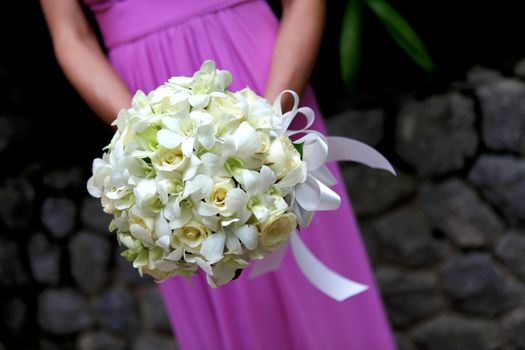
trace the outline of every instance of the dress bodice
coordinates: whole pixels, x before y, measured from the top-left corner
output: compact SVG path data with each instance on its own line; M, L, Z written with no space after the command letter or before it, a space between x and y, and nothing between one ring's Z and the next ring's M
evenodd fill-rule
M214 13L218 11L244 3L262 0L82 0L94 13L102 34L105 44L108 49L133 41L159 30L191 19L200 16Z

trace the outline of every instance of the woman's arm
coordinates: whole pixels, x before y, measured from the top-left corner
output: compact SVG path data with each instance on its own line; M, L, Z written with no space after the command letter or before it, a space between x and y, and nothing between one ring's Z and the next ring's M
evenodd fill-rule
M274 49L271 68L265 96L271 101L283 90L292 89L301 95L308 84L316 59L323 32L325 19L325 0L283 0L283 13L279 30ZM283 108L291 108L291 99L283 100Z
M59 64L70 82L90 107L108 124L112 122L120 109L129 106L131 98L130 92L110 64L98 43L96 36L81 8L77 0L40 0L41 4L50 32L56 57Z

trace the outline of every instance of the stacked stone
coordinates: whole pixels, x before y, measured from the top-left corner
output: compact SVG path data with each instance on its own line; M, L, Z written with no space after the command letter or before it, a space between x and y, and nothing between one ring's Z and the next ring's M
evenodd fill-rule
M426 349L525 349L525 131L525 60L517 65L513 77L507 77L495 71L477 67L468 72L466 81L451 86L447 92L422 98L407 98L385 112L380 109L346 111L329 120L329 128L332 132L355 138L377 147L393 161L400 174L396 177L376 170L344 165L342 169L349 194L362 229L363 236L401 350Z
M108 349L160 350L177 348L157 285L150 278L142 278L122 256L114 235L107 229L111 218L102 212L100 202L87 194L86 181L90 175L92 158L85 156L86 150L79 151L71 140L66 138L59 149L53 146L63 136L60 130L39 130L39 122L25 115L34 115L29 102L14 88L0 95L0 160L2 167L0 174L0 285L2 292L0 303L0 349L79 349L83 350ZM2 88L16 86L0 60L0 80ZM93 155L100 153L99 139L95 139L91 147ZM111 131L101 123L101 135L110 135ZM97 118L90 114L83 119L92 123ZM89 113L78 102L78 113Z

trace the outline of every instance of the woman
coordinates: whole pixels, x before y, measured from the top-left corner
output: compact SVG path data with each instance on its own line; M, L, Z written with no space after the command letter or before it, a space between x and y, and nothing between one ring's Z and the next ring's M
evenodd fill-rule
M303 94L302 102L314 109L318 117L314 128L325 131L313 93L307 86L319 46L324 21L325 5L323 0L283 0L283 16L280 24L265 1L256 0L85 0L95 15L108 51L108 60L99 45L93 30L84 16L81 5L73 0L41 0L54 45L56 56L67 77L85 100L99 116L109 123L121 108L128 106L132 93L139 88L147 92L174 75L192 75L206 58L215 60L219 68L231 71L234 79L230 89L235 90L248 86L272 101L281 90L292 89ZM161 284L160 288L178 341L183 349L394 349L393 342L351 208L341 184L334 189L344 196L339 211L319 213L308 229L301 232L305 242L322 261L340 274L369 286L368 290L342 303L331 300L309 283L298 269L291 254L287 254L279 270L254 279L248 279L249 273L243 273L239 279L219 289L209 289L203 274L193 278L191 283L176 277ZM342 184L338 170L333 166L333 171Z

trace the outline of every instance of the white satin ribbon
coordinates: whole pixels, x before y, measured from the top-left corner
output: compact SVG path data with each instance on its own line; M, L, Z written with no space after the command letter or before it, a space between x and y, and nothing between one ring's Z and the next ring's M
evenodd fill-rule
M301 239L297 231L293 231L290 237L290 242L295 259L299 267L307 279L322 292L336 301L342 301L361 293L368 289L368 286L348 279L338 274L330 269L314 256Z
M294 142L303 144L303 160L307 165L307 176L306 181L296 186L295 193L291 205L300 227L307 227L311 221L315 212L325 210L334 210L338 208L341 200L339 195L329 188L337 182L325 164L326 162L343 160L357 162L371 167L388 171L395 175L395 171L390 163L378 152L370 146L352 139L340 137L326 137L317 131L307 129L313 125L315 118L313 111L307 107L299 107L299 96L291 90L285 90L275 99L274 108L283 118L281 134L285 133L289 136L300 134L306 134ZM312 254L301 239L297 231L293 231L289 239L294 258L300 269L307 279L322 292L336 301L341 301L366 291L368 286L351 280L331 270ZM250 273L250 277L258 276L278 269L284 256L286 245L255 264ZM291 111L282 114L281 105L281 98L286 93L290 93L295 100ZM297 130L289 130L291 123L299 115L303 115L306 120L305 126Z
M354 161L368 166L372 168L385 170L395 175L397 174L392 166L385 157L373 148L359 141L348 138L340 137L327 137L329 148L328 154L326 162L339 161L345 160L346 161Z

